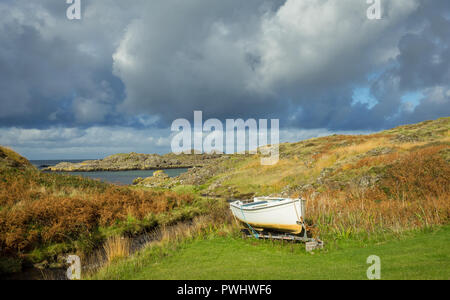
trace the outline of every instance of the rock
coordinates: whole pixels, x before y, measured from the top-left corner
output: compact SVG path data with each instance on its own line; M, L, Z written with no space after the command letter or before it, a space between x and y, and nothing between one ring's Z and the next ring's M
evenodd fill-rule
M155 171L153 174L153 177L162 178L169 178L169 176L163 171L165 170L157 170L159 171Z
M335 170L332 168L325 168L321 171L320 176L321 177L325 177L327 176Z
M394 152L395 150L391 148L387 147L380 147L371 150L367 152L367 155L372 156L376 156L388 154Z
M139 178L135 178L132 183L134 185L139 185L144 179L141 177L137 177Z
M408 143L420 141L420 137L414 134L409 135L399 134L394 139L395 142L404 143Z
M175 178L170 178L163 170L159 170L154 172L153 176L145 178L145 179L140 178L136 178L133 182L133 184L141 186L153 188L157 187L162 188L171 188L178 184L180 182Z
M358 179L356 179L357 183L357 186L362 189L366 189L371 187L377 184L380 179L378 176L374 176L366 175L364 176L363 176Z
M316 181L319 184L324 184L326 177L328 177L333 171L334 173L334 169L330 168L324 168L321 172L319 176Z

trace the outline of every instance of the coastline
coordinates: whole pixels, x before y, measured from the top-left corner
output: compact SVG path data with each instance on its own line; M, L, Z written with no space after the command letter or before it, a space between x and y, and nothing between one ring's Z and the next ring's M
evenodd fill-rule
M110 172L119 171L136 171L141 170L146 171L168 169L187 169L195 167L203 167L216 161L226 155L212 154L199 154L191 155L187 154L177 155L171 153L163 155L153 154L144 154L132 153L122 154L116 154L97 160L88 160L80 162L61 162L53 166L49 166L40 170L46 172L99 172L106 171Z
M203 166L179 166L173 167L167 166L169 167L161 167L141 168L119 169L106 169L102 168L98 169L81 169L59 170L55 170L50 167L40 169L41 172L52 173L76 173L80 172L84 173L105 172L117 172L138 171L149 171L168 170L189 169L196 167L200 168Z

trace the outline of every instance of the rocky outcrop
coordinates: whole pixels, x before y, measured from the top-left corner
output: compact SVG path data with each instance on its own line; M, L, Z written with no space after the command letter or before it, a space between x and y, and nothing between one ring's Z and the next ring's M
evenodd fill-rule
M230 155L221 155L213 159L205 160L202 166L194 166L187 171L175 177L170 178L164 171L156 171L151 177L145 178L137 178L133 181L133 185L148 187L169 188L179 185L201 185L205 183L210 179L217 174L223 173L226 169L223 163L230 159Z
M116 154L100 160L92 160L79 163L72 163L64 162L54 166L43 169L44 171L63 172L82 172L105 171L117 171L140 170L149 170L168 169L183 168L202 167L222 157L222 155L214 154L188 154L176 155L172 153L164 155L152 154L146 154L131 153L127 154Z
M161 188L171 188L175 186L176 184L175 180L171 180L169 176L162 170L157 170L159 171L155 171L152 177L142 178L137 178L133 181L133 185L136 185L145 187L156 188L156 187Z
M367 152L367 155L372 156L377 156L389 154L395 152L395 149L388 147L380 147L373 149Z

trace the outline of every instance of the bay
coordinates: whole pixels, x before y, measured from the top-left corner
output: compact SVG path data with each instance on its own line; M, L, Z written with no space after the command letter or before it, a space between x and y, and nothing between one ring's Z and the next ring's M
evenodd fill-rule
M98 179L102 181L122 185L128 185L132 184L133 180L139 177L144 178L152 176L156 170L134 170L130 171L107 171L85 172L66 172L62 173L74 176L81 176L90 178L94 179ZM85 160L31 160L30 162L38 168L41 169L48 166L53 166L61 162L68 162L77 163ZM175 177L183 173L187 172L188 168L182 168L180 169L161 169L170 177Z

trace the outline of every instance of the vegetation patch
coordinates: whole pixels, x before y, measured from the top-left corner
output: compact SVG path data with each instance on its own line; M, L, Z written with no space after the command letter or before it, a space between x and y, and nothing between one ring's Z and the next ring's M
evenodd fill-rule
M170 224L190 219L204 211L201 205L205 202L197 201L192 194L188 194L165 191L143 190L134 190L84 178L64 175L42 173L32 169L23 170L11 169L0 172L0 242L1 256L32 262L55 258L58 254L70 251L76 251L80 254L94 250L110 234L132 235L155 227L161 224Z

